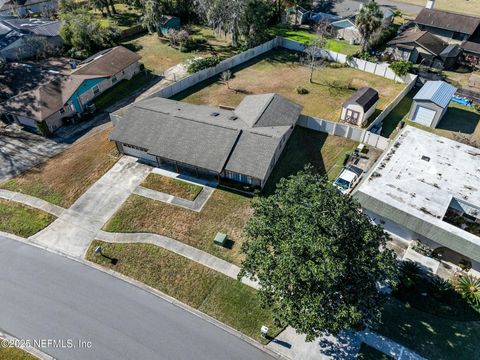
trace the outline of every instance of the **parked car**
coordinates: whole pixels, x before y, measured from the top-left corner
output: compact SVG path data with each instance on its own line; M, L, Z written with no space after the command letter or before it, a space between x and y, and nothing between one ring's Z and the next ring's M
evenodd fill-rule
M357 167L350 165L346 165L343 169L337 178L335 179L334 184L343 194L348 194L352 190L359 180L363 172L363 170Z

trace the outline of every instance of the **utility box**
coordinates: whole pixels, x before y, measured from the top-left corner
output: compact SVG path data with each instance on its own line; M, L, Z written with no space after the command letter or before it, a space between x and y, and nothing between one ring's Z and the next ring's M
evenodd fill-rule
M223 233L219 232L215 235L214 242L217 245L224 246L227 238L227 235Z

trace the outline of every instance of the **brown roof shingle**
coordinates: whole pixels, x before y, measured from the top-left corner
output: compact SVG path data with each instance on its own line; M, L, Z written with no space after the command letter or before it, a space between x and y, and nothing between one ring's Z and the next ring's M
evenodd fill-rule
M417 31L414 29L405 31L390 41L387 45L394 45L407 44L414 43L420 46L429 51L435 55L441 54L444 49L449 45L436 36L426 31Z
M480 18L472 16L465 15L433 9L428 9L424 8L417 16L415 20L417 24L434 27L471 35L475 32L480 25Z
M72 72L72 75L90 75L110 77L118 73L130 65L141 59L139 55L132 51L122 46L117 46L105 52L105 51L99 53L89 58L85 64L80 66L79 68Z

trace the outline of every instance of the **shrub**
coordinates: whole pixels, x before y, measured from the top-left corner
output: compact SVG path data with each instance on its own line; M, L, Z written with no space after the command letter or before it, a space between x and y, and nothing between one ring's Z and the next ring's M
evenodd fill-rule
M335 68L333 69L339 68L343 68L347 66L348 65L337 62L327 62L327 66L330 68Z
M418 263L408 260L406 261L402 261L400 265L400 283L407 288L413 286L419 282L423 274L423 270Z
M188 73L192 74L199 71L218 65L222 60L222 58L218 56L211 56L209 57L195 59L189 64L188 69Z
M300 86L297 86L295 89L296 93L302 95L308 94L309 92L309 90L304 87Z
M400 60L398 61L394 61L394 62L390 64L390 67L394 72L397 76L405 76L412 69L413 65L410 61Z
M454 286L456 290L462 297L466 299L475 310L480 311L480 279L474 277L470 275L466 275L458 278L455 282Z

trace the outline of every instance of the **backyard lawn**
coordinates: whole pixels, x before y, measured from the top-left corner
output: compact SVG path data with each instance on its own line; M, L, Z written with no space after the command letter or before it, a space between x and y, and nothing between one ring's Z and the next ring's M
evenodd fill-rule
M132 94L136 91L149 84L155 77L155 76L148 72L141 72L129 80L123 80L94 99L94 103L97 110L104 109L116 103L121 99L126 98Z
M92 9L91 11L100 22L104 26L116 26L121 30L125 30L138 24L141 18L141 12L130 7L130 9L126 4L120 3L116 3L114 4L117 14L112 14L112 17L104 17L98 9Z
M466 14L467 15L480 16L480 7L478 1L474 0L437 0L435 3L435 9ZM427 1L421 0L398 0L405 3L415 4L419 6L424 7Z
M414 92L410 92L388 116L387 116L383 122L382 135L387 137L394 138L398 132L396 129L399 122L403 120L407 124L448 138L455 139L459 132L468 136L475 141L480 142L480 114L476 112L473 108L451 102L448 110L438 125L435 129L421 125L415 122L409 120L408 116L412 104Z
M141 186L168 194L188 200L193 201L198 195L202 191L203 187L184 181L152 173L150 173L141 185Z
M63 207L68 207L96 181L114 165L119 157L115 144L109 141L107 136L111 129L111 124L107 128L78 141L62 153L22 174L0 185L0 187L9 190L23 193L40 198Z
M289 27L282 25L278 25L270 28L270 34L273 36L278 36L282 37L305 44L308 44L315 40L317 37L313 31L310 31L298 29L293 29ZM347 55L353 55L359 52L361 47L358 45L351 45L348 41L335 39L331 38L333 39L328 39L325 45L326 49L330 50Z
M18 348L12 347L0 347L0 360L38 360L38 358L23 350Z
M196 57L203 57L212 55L216 55L228 57L234 55L234 51L229 45L228 39L218 38L214 35L213 31L209 28L201 26L191 26L192 39L197 39L202 38L206 40L206 44L200 44L198 50L190 52L183 52L170 46L168 40L164 38L160 38L157 34L147 34L127 41L122 44L136 52L143 58L139 61L144 64L146 69L150 70L153 74L160 75L166 70L175 65Z
M264 342L259 330L262 325L267 325L271 330L270 335L275 336L281 330L273 325L271 314L268 310L262 309L255 290L233 279L179 255L150 244L115 244L98 241L92 241L86 256L87 260L103 265L146 284L226 324L259 341ZM95 248L100 245L105 256L118 260L116 265L112 265L110 260L94 253Z
M40 210L11 201L0 199L0 231L1 231L27 238L33 235L47 226L56 219L54 216Z
M377 111L386 107L404 87L404 85L381 77L348 67L335 68L327 67L318 69L314 72L313 83L309 83L309 68L301 65L299 61L300 54L283 50L274 50L240 66L233 69L233 75L228 87L216 78L205 81L175 96L174 99L197 104L204 104L214 106L224 105L236 107L245 95L276 92L304 106L303 113L328 120L336 121L340 118L342 104L360 87L367 86L380 90L380 100L377 107ZM298 94L295 90L299 85L309 90L309 94L303 95Z

